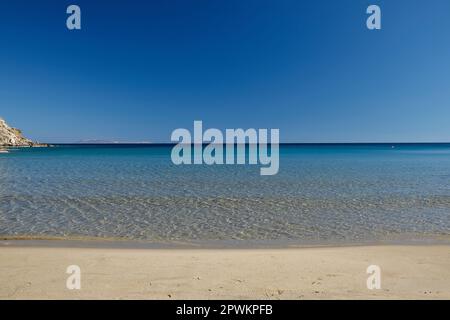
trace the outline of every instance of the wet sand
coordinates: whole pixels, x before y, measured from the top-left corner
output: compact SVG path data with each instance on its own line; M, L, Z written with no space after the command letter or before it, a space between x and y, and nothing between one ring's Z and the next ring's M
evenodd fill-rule
M393 245L388 246L324 247L279 249L154 249L50 247L0 247L0 299L6 299L431 299L450 299L450 245L413 246ZM69 275L65 271L69 265L78 265L81 270L81 290L67 290L66 282ZM381 289L368 290L366 283L369 276L365 271L369 265L378 265L381 270Z

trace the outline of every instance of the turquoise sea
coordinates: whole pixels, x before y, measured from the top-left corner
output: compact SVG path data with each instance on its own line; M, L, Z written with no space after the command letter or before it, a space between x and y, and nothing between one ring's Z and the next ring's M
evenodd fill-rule
M450 144L349 144L335 145L285 144L280 146L280 170L276 176L260 176L258 165L173 165L170 158L172 145L59 145L49 148L23 148L9 149L9 154L0 154L0 236L10 238L26 236L34 238L75 237L141 240L152 242L189 242L284 243L303 244L322 243L361 243L385 241L447 241L450 235Z

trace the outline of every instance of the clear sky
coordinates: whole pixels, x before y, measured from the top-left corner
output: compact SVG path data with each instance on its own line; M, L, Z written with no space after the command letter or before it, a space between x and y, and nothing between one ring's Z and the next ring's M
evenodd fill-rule
M204 127L227 128L279 128L281 141L289 142L394 142L450 141L450 0L399 0L391 1L369 0L315 1L285 0L182 0L74 1L48 0L30 1L16 0L0 2L0 116L32 138L45 142L70 142L91 139L168 142L173 129L184 127L192 129L194 120L203 120ZM382 30L372 32L366 28L366 7L371 4L380 5L382 12ZM66 9L69 4L80 5L82 13L82 31L69 31L66 27Z

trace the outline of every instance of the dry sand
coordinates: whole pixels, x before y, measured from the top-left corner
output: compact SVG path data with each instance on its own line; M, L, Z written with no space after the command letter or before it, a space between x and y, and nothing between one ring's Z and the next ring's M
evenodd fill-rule
M250 299L397 299L402 298L411 299L450 299L450 246L383 246L277 249L124 249L0 247L0 299ZM66 268L70 265L78 265L81 269L81 290L68 290L66 286ZM368 290L366 284L367 276L366 269L371 263L381 267L381 290Z

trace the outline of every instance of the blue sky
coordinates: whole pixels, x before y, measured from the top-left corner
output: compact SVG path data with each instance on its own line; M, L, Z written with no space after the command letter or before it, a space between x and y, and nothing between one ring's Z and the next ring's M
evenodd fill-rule
M69 142L90 139L167 142L173 129L183 127L192 128L194 120L203 120L204 127L227 128L280 128L280 139L285 142L394 142L450 141L450 0L342 1L233 0L85 1L24 1L0 2L0 115L13 125L22 129L31 138L47 142ZM382 12L382 30L372 32L366 28L366 7L371 4L380 5ZM68 4L79 4L82 12L82 30L70 31L65 27Z

